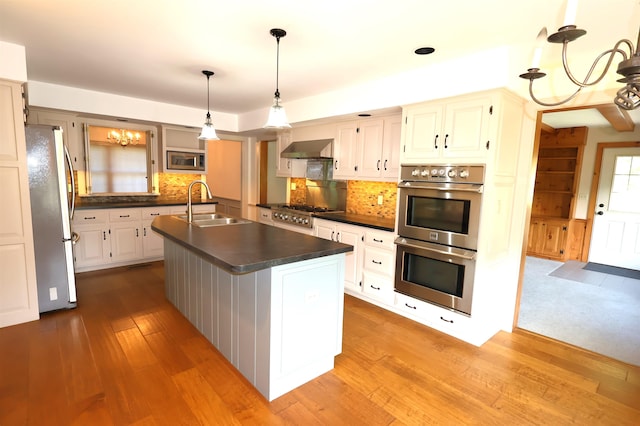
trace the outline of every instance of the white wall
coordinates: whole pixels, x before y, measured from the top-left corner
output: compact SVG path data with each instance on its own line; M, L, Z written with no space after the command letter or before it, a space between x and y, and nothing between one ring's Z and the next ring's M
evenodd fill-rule
M16 81L22 83L27 81L26 54L24 46L14 44L0 41L0 78L7 80Z

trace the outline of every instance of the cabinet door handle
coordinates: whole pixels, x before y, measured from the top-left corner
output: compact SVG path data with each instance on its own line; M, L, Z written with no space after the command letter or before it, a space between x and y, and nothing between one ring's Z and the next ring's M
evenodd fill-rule
M453 320L445 319L445 318L441 316L440 319L446 322L453 324L454 322Z
M340 242L340 237L341 239L340 234L340 233L339 231L336 235L336 242Z
M127 218L131 216L129 215L121 215L118 217L123 218Z
M139 237L139 230L140 229L136 228L136 237Z
M417 308L416 306L412 306L407 303L405 303L405 306L411 309L412 309L416 310Z
M437 134L435 136L434 143L434 147L437 151L438 147L438 139L439 135Z
M447 145L448 137L450 135L446 134L445 136L444 147L446 150L448 147L448 143Z
M106 241L106 231L103 231L103 240Z
M335 160L334 169L337 170L338 170L338 160Z
M379 261L372 260L372 263L379 265L382 265L382 261L378 262Z
M158 216L161 214L159 213L152 213L149 215L154 216Z
M335 241L334 239L335 231L332 231L331 236L331 241Z
M380 161L382 160L377 160L377 169L379 172L380 168Z
M388 160L386 159L385 159L383 167L386 172L387 169L387 164Z
M375 290L379 290L378 291L382 288L379 287L376 287L372 285L370 285L371 288Z
M84 217L85 220L94 220L97 218L94 216L90 217Z
M143 236L145 237L147 236L146 229L148 228L144 227L146 228L143 228Z
M380 239L373 238L374 243L375 242L381 243L384 241L382 240L378 240Z

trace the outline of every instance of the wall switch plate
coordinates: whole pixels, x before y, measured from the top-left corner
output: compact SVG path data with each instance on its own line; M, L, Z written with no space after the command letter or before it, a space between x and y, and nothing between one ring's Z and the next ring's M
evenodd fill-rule
M383 203L383 195L379 195L377 201L378 205L382 205Z
M58 299L57 290L57 288L53 287L51 288L49 288L50 301L53 301Z

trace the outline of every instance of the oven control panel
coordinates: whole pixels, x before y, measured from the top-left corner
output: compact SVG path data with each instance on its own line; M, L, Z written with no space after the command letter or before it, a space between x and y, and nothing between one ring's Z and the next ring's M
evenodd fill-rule
M484 165L432 165L423 164L419 165L401 165L401 181L425 181L436 182L459 183L477 183L482 184L484 181Z

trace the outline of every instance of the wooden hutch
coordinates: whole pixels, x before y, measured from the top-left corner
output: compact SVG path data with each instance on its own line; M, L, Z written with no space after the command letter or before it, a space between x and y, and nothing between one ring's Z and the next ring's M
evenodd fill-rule
M562 261L571 260L581 260L586 221L581 219L574 219L574 212L584 147L587 140L588 127L575 127L559 129L544 129L541 133L528 242L527 255Z

